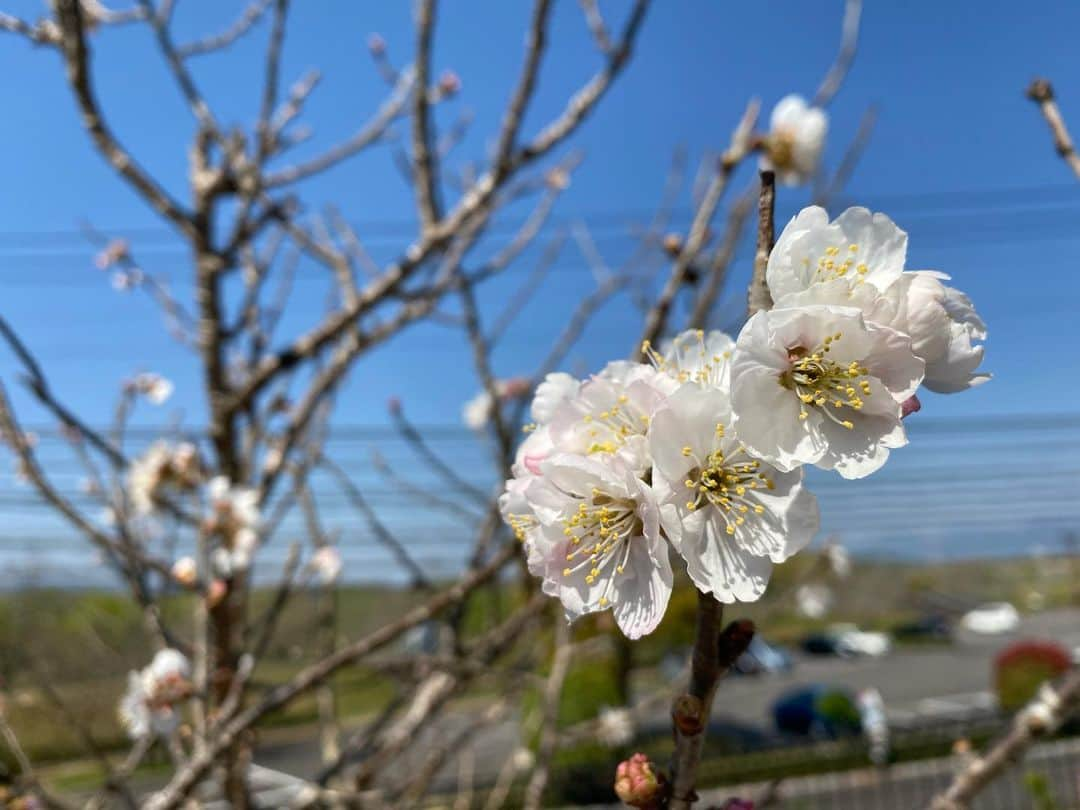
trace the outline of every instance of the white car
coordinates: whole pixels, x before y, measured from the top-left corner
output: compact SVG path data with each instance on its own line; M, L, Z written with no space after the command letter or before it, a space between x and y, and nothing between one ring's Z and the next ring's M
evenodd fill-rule
M984 604L966 613L960 620L961 627L972 632L985 635L996 635L1010 632L1016 629L1020 622L1020 615L1012 604L1005 602Z
M835 640L837 653L841 655L878 657L886 655L891 649L891 639L887 633L860 630L855 625L843 624L837 624L829 628L829 633Z

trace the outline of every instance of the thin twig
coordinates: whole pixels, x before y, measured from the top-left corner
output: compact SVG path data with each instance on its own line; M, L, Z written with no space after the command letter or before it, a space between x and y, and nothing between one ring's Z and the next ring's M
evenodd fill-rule
M846 0L842 26L840 47L836 58L816 92L811 106L821 107L826 106L835 96L841 87L853 63L857 50L862 4L861 0Z
M1041 112L1050 129L1056 151L1080 180L1080 157L1077 153L1061 112L1057 105L1051 83L1046 79L1037 79L1032 82L1027 91L1028 98L1038 104Z
M214 52L225 48L232 44L250 31L261 18L274 0L256 0L248 5L240 16L227 28L220 32L176 47L177 54L182 58L189 58Z
M759 190L757 246L754 261L752 278L748 291L748 314L752 315L758 311L770 309L773 302L768 287L766 273L769 257L773 249L775 238L775 172L766 170L760 172L760 186Z

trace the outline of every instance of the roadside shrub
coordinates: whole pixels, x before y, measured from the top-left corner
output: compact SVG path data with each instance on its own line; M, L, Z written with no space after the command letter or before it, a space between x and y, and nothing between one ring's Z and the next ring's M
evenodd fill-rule
M1061 675L1071 666L1070 653L1058 643L1050 641L1024 640L1010 645L1000 652L994 662L994 686L1001 709L1011 712L1020 709L1033 698L1042 684Z

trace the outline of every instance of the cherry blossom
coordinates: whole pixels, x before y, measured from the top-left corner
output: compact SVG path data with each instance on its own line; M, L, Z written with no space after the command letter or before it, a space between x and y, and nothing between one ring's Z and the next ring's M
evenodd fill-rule
M783 472L752 455L731 429L732 421L730 404L726 392L689 383L678 390L654 416L649 438L654 467L653 482L661 507L663 529L677 552L686 560L688 573L698 588L724 602L757 600L764 592L774 562L782 562L809 543L819 527L817 500L802 486L802 470Z
M127 690L121 699L118 711L121 723L131 738L136 739L151 735L168 736L176 730L180 718L175 707L191 694L190 664L183 654L173 649L163 649L156 654L150 664L142 670L129 672Z
M587 613L611 609L618 626L632 640L650 632L659 624L667 605L673 582L666 541L660 536L659 509L651 488L641 479L625 453L600 459L562 453L545 460L541 465L542 475L531 479L523 495L535 524L530 530L529 559L531 570L544 578L544 591L560 598L570 621ZM631 444L644 445L643 439Z
M913 394L923 378L924 362L912 353L910 337L893 329L865 321L861 312L853 308L817 305L757 312L740 332L732 362L732 402L736 435L750 450L785 472L805 463L836 470L845 478L861 478L883 466L890 450L908 443L901 419L901 404Z

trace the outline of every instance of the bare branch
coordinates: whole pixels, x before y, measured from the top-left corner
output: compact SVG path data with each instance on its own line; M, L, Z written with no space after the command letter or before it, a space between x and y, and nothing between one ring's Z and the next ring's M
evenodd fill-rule
M98 150L115 171L123 177L161 214L188 236L194 235L194 226L190 214L149 175L118 142L101 115L92 85L89 69L90 54L85 32L82 6L79 0L56 0L57 17L62 31L61 43L67 69L68 79L81 111L83 125Z
M1056 730L1064 720L1080 707L1080 668L1072 668L1057 687L1045 683L1039 693L1027 707L1016 715L1010 731L985 754L972 760L956 777L950 787L931 802L927 810L968 810L979 793L996 778L1012 766L1021 761L1028 750L1037 740Z
M605 54L610 52L613 46L605 23L601 14L597 0L578 0L591 33L600 51Z
M61 35L56 25L51 19L44 18L33 24L12 15L0 12L0 30L26 37L35 45L59 45L61 41Z
M416 88L413 94L412 115L412 161L418 210L423 231L429 230L441 217L437 185L438 175L433 147L430 101L428 95L430 76L432 41L435 16L435 0L420 0L417 4L417 42L415 62Z
M177 46L176 51L181 58L185 59L210 53L226 48L249 32L261 18L274 0L254 0L244 10L240 17L227 28L219 33Z
M355 155L382 138L390 124L401 115L405 103L415 84L413 71L405 71L398 80L392 93L376 113L372 120L353 136L319 156L308 161L284 168L265 176L263 182L264 188L271 189L297 182L322 172Z
M695 791L698 765L703 748L714 696L719 681L749 645L754 631L753 624L745 620L734 621L721 631L723 606L710 594L698 592L698 607L694 646L692 655L690 681L686 693L676 698L672 711L675 740L675 747L671 767L669 810L691 810L697 797Z
M1056 151L1073 171L1080 180L1080 157L1077 153L1072 139L1056 102L1052 86L1047 79L1035 79L1027 90L1027 97L1037 103L1050 129Z
M772 300L766 278L768 260L774 246L775 174L771 171L761 171L758 208L759 215L757 245L754 262L752 279L748 291L748 314L752 315L758 311L772 308Z
M687 237L676 258L667 282L655 304L648 314L642 336L634 352L634 357L641 357L648 346L658 339L666 325L675 297L687 280L689 271L709 237L709 226L733 172L752 150L750 135L761 107L756 100L751 100L733 133L729 148L721 158L714 174L697 209Z
M494 152L492 173L496 184L511 172L511 157L525 112L534 92L541 59L546 45L546 35L552 0L535 0L526 38L526 55L521 74L505 115Z
M290 681L272 690L259 701L230 718L224 718L209 744L200 752L194 755L174 776L167 786L146 803L146 810L172 810L179 807L189 793L201 780L219 755L231 747L240 735L268 713L284 706L300 695L321 683L340 669L384 647L409 630L457 603L494 577L519 551L515 544L508 544L484 566L468 574L453 585L394 621L339 649L332 655L304 669Z
M827 105L835 96L841 87L856 56L859 34L862 0L846 0L842 26L840 47L836 58L816 92L812 102L812 106L822 107Z

